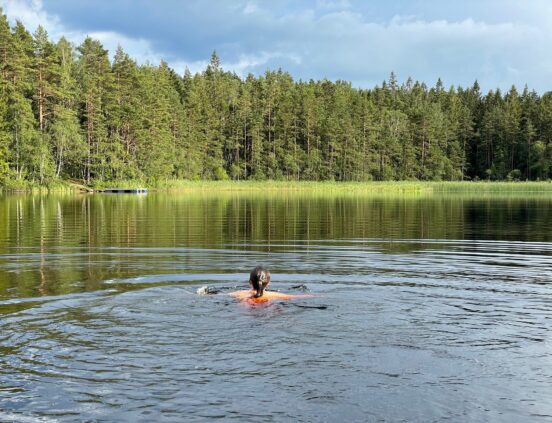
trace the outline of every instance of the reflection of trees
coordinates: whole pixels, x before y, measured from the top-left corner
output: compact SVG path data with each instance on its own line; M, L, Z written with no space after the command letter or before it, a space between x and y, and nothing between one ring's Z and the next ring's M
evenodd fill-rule
M91 251L98 247L186 247L221 246L226 244L247 245L252 242L332 240L359 238L382 239L431 239L496 238L521 240L549 241L550 232L542 229L551 226L550 200L543 198L503 198L495 199L454 196L349 196L339 197L296 194L269 194L265 195L237 193L209 194L178 194L164 193L145 196L91 195L6 196L1 200L0 219L3 234L0 248L4 253L16 247L40 247L41 251L53 247L88 247Z
M490 198L454 196L372 196L277 193L256 194L228 193L161 193L144 196L100 195L19 195L5 196L0 199L0 253L4 255L0 269L0 296L15 287L21 296L97 288L105 278L124 277L140 274L140 258L134 248L182 248L215 248L270 251L291 249L290 244L316 245L318 241L331 242L347 239L395 240L400 239L488 239L550 241L552 237L552 201L543 197L508 197ZM386 250L398 252L417 248L415 243L390 243ZM185 264L188 257L182 253L176 260Z

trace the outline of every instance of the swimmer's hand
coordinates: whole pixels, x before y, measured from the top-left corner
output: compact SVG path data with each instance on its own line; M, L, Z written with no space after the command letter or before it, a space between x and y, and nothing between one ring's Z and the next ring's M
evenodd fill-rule
M216 294L220 292L218 289L212 287L206 286L202 286L196 290L196 293L199 295L211 295Z

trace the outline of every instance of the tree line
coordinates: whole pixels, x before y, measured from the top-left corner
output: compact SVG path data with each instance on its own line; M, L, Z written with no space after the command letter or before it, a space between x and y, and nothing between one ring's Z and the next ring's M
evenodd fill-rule
M433 87L410 79L400 84L393 73L386 81L372 89L355 88L347 81L296 81L285 70L266 71L264 75L241 78L234 73L223 70L215 52L204 72L178 74L165 63L140 65L119 47L112 59L99 41L87 37L77 48L64 38L54 43L41 26L32 35L19 21L12 27L0 10L0 180L24 180L44 184L57 179L72 179L86 182L137 179L154 181L173 179L258 179L362 181L369 180L541 180L552 178L552 93L537 94L526 87L521 92L514 86L505 94L498 89L482 94L477 81L469 88L455 87L445 88L440 79Z

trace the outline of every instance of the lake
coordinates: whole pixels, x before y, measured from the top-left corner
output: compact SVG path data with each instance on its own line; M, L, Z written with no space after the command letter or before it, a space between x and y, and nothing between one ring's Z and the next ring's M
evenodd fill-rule
M3 195L0 199L0 421L41 422L74 421L169 422L192 421L263 421L484 422L552 421L552 197L548 195L331 195L282 192L252 193L152 193L145 195L68 194L32 195ZM305 284L312 297L254 307L237 302L226 292L247 287L248 273L256 264L264 264L272 271L272 289L300 294ZM205 286L221 289L217 295L197 295L198 288Z

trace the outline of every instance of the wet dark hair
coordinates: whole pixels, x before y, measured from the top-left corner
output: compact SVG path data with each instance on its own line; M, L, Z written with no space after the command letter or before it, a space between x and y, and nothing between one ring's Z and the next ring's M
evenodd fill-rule
M251 285L256 292L255 294L255 298L259 298L263 295L264 291L270 282L270 273L267 269L262 266L257 266L251 271L250 275L250 279L249 281Z

